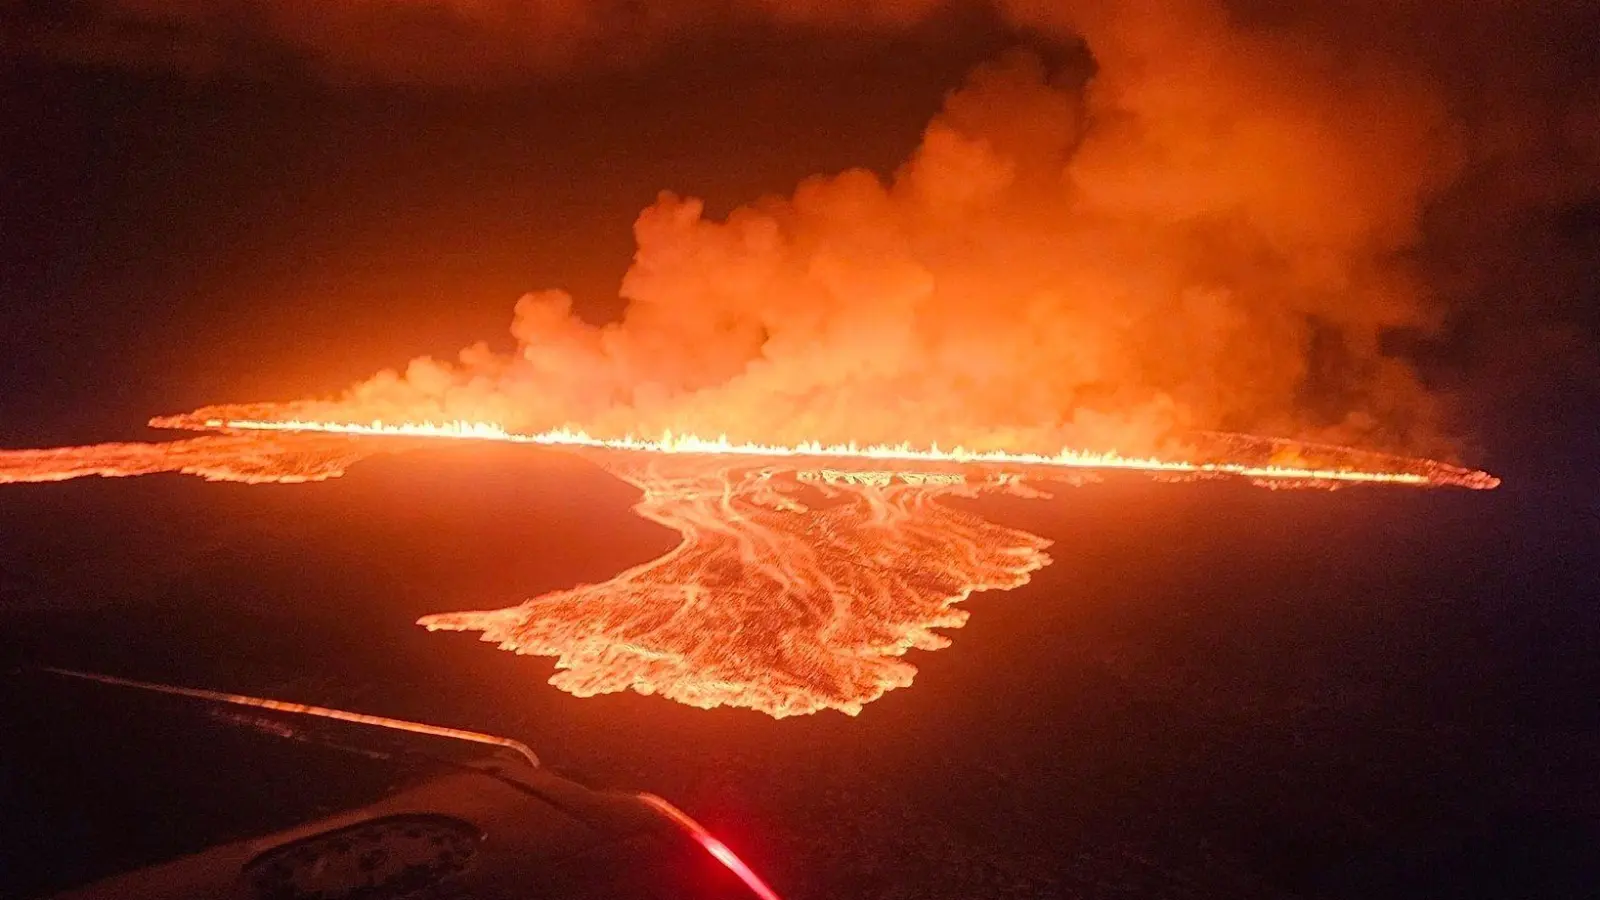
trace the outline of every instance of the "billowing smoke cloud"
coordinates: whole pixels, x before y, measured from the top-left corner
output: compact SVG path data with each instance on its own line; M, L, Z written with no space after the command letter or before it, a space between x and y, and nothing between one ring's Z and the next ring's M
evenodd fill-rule
M1428 209L1495 152L1483 124L1501 122L1502 141L1525 133L1514 118L1462 116L1462 83L1438 75L1461 61L1432 47L1415 53L1382 26L1425 30L1406 4L1346 3L1375 25L1351 35L1338 14L1279 15L1269 3L1007 0L997 5L1015 22L1062 43L1083 38L1095 64L1054 67L1023 53L981 68L947 102L910 158L888 179L863 170L807 180L789 198L765 198L713 222L697 200L665 194L637 220L638 255L621 288L628 305L621 321L597 326L573 317L571 297L555 291L527 295L517 304L510 355L474 345L453 361L419 359L330 401L276 410L326 418L487 418L524 430L571 424L601 433L691 431L762 440L941 441L1054 449L1065 442L1143 450L1195 429L1242 430L1436 453L1438 410L1410 367L1386 353L1386 334L1426 334L1444 316L1414 260ZM697 27L747 20L855 30L898 28L940 13L947 3L733 0L639 4L583 0L239 0L205 5L169 0L114 0L60 33L181 34L201 56L264 43L346 77L450 80L634 56ZM1512 20L1510 5L1488 4L1493 14Z
M1183 17L1130 15L1081 22L1100 69L1088 82L1022 54L980 69L947 102L911 158L887 182L864 170L808 180L788 199L768 198L711 222L697 201L666 194L637 221L638 254L621 287L629 305L621 322L597 327L573 318L570 297L553 291L522 298L512 328L518 349L507 357L473 346L452 363L423 359L359 386L324 416L488 418L526 429L573 423L599 432L689 430L765 440L960 441L969 445L1150 444L1161 436L1202 428L1394 441L1431 422L1426 397L1405 368L1379 352L1382 329L1421 322L1418 288L1396 259L1416 237L1421 202L1453 173L1451 127L1438 99L1394 72L1307 61L1269 39L1233 32L1206 8Z

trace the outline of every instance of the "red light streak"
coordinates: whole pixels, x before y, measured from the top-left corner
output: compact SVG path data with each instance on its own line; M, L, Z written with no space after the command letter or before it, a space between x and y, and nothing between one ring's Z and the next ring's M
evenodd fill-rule
M778 894L748 867L734 852L688 815L661 797L641 792L639 799L658 811L688 832L697 842L738 877L755 895L765 900L781 900Z

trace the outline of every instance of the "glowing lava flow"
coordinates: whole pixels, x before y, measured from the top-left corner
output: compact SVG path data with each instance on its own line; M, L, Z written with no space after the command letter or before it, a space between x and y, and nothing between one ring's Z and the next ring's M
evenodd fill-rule
M635 511L682 534L682 541L673 551L600 584L553 592L508 609L431 615L419 620L428 629L482 631L482 639L518 653L556 657L558 671L550 683L581 697L630 689L699 707L744 706L780 717L831 708L854 714L888 690L910 684L916 669L902 658L908 648L941 649L951 642L931 629L961 627L969 614L952 606L975 591L1016 588L1047 562L1048 540L938 504L938 497L994 489L1032 494L1014 481L980 484L885 477L870 485L841 479L816 486L825 502L811 507L802 501L801 481L780 470L733 466L707 458L613 457L603 467L645 492Z
M689 454L775 458L819 457L926 463L989 464L1054 468L1129 470L1157 474L1231 475L1261 480L1314 484L1371 483L1428 486L1450 485L1474 489L1496 488L1499 479L1480 471L1470 471L1430 460L1412 460L1346 451L1409 467L1386 470L1233 462L1188 462L1065 449L1054 455L997 450L983 451L880 445L802 443L790 446L731 442L724 436L711 440L693 435L664 435L659 439L593 437L580 430L560 429L531 434L512 432L494 423L460 421L405 423L200 418L179 416L152 418L151 426L210 430L418 437L493 441L563 447L580 447L669 454Z
M199 476L208 481L256 483L293 483L325 480L342 475L350 465L386 449L338 435L308 433L296 434L235 433L207 435L191 439L158 443L112 443L84 446L0 451L0 484L62 481L86 476L125 477L170 472Z
M644 492L636 512L682 535L673 551L602 583L553 592L505 609L432 615L419 622L431 630L476 631L505 650L556 658L555 686L580 696L632 690L700 707L743 706L780 717L831 708L854 714L887 691L910 684L916 669L902 657L910 648L937 649L951 642L933 629L960 627L968 613L954 606L973 592L1017 587L1048 562L1047 540L946 506L939 499L999 490L1034 497L1023 478L1083 482L1098 469L1125 470L1168 480L1236 476L1277 487L1330 487L1351 483L1492 488L1500 482L1491 475L1432 462L1232 435L1211 435L1211 462L1183 462L1071 451L1053 455L894 446L740 444L690 436L602 439L568 429L523 435L489 423L361 423L193 415L153 419L151 425L215 432L185 440L0 452L0 483L171 472L242 482L300 482L333 478L366 456L404 451L438 438L542 445L578 453Z

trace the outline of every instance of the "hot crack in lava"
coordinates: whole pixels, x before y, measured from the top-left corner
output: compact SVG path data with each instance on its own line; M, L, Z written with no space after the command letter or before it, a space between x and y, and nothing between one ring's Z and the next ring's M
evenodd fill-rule
M644 491L637 513L679 532L684 540L668 554L602 583L546 594L509 609L429 615L418 622L431 630L482 631L482 639L518 653L557 657L554 685L581 697L630 689L699 707L744 706L779 717L833 708L853 715L888 690L909 685L916 669L902 658L907 648L938 649L951 643L932 629L961 627L969 614L953 606L974 591L1016 588L1049 561L1046 538L993 524L937 502L941 496L973 496L981 490L1028 490L1013 480L970 485L956 477L874 472L867 477L818 479L818 498L805 497L792 472L727 465L719 461L675 459L603 463L608 470Z

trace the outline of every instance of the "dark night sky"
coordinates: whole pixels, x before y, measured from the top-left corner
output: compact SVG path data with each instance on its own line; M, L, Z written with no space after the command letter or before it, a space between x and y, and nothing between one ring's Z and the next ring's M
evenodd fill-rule
M501 339L512 302L526 290L554 285L572 290L593 319L615 317L617 284L633 252L632 221L664 188L700 196L722 211L766 193L785 193L807 175L861 165L889 171L907 154L942 97L968 67L1007 44L998 27L972 34L850 46L810 39L669 53L642 71L597 72L485 89L367 85L334 87L312 79L180 79L168 73L13 61L1 80L0 255L4 267L0 430L12 446L42 435L69 440L108 436L116 421L141 426L139 415L220 400L324 393L422 353L447 353L478 339Z

